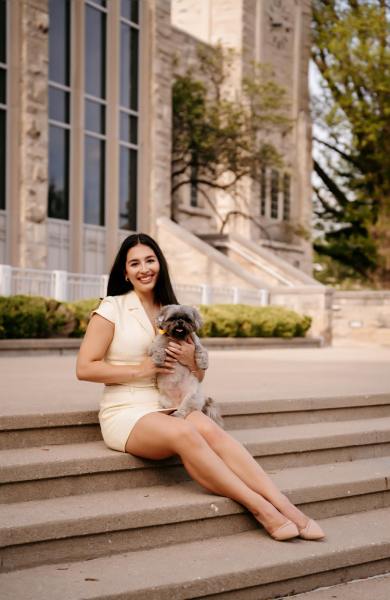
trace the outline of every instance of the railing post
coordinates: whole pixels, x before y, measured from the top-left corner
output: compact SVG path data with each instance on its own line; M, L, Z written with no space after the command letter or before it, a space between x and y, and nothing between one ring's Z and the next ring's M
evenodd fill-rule
M12 267L8 265L0 264L0 296L11 296L12 280Z
M240 295L240 291L238 287L232 287L233 293L233 304L238 304L239 302Z
M68 300L68 275L66 271L56 270L52 271L53 276L52 281L52 295L56 300L60 301L64 301Z
M101 297L105 297L107 294L107 289L109 276L107 275L101 275L100 282L99 291L100 289L100 295Z
M263 306L267 306L269 303L269 291L266 289L260 289L259 292L260 305Z
M211 296L210 292L211 292L210 288L211 287L206 284L201 284L201 304L206 304L204 305L210 304L210 299L211 301L210 294Z

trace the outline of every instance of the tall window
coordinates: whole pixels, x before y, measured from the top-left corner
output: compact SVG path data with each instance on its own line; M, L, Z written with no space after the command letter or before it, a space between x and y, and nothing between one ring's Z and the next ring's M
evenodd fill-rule
M192 165L191 168L191 175L190 196L190 206L195 207L199 206L198 205L198 188L197 183L198 173L198 169L196 165Z
M137 186L138 140L139 104L138 93L138 67L139 45L139 0L121 0L120 51L120 175L119 229L135 230L137 226Z
M279 185L279 172L274 168L271 173L271 218L278 219L278 213Z
M286 172L283 176L283 220L286 221L290 220L291 198L291 176Z
M70 130L70 0L49 0L49 16L50 20L49 37L49 180L48 203L48 217L67 220L69 216L69 152Z
M6 136L7 82L7 29L6 25L7 17L7 13L6 0L0 0L0 209L5 209L6 205Z
M105 222L105 196L104 192L105 182L106 108L106 27L107 17L105 0L88 0L85 5L85 162L84 185L84 222L90 224L104 226Z
M266 215L266 211L267 189L267 183L266 178L267 172L265 167L262 167L261 171L260 186L260 213L261 217Z

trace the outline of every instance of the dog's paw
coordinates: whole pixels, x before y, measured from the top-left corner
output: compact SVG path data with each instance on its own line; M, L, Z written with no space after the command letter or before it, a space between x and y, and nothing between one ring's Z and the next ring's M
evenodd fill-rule
M152 355L152 359L155 365L159 367L161 367L164 365L165 359L165 351L161 352L161 351L157 352L154 352Z
M182 419L186 416L178 410L175 410L171 415L169 415L177 418L182 418Z
M201 353L197 354L196 352L195 356L195 360L197 365L199 369L204 370L208 368L208 358L207 354Z

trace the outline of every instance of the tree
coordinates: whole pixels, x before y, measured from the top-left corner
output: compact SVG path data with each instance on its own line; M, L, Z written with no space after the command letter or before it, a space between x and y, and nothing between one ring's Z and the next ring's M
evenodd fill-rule
M222 231L230 217L238 214L257 222L254 216L238 207L222 216L209 191L222 190L237 193L237 184L247 176L259 181L263 168L271 165L278 166L282 164L280 155L270 140L276 132L285 136L291 125L286 115L287 104L285 90L273 81L272 71L267 67L253 63L251 75L243 78L241 94L237 97L229 91L229 74L237 55L234 50L224 48L219 44L211 48L197 47L197 76L190 67L184 74L176 74L173 87L172 167L171 172L172 193L171 218L177 221L177 192L181 188L192 183L203 196L219 222Z
M314 118L319 134L314 138L315 150L314 170L316 175L315 192L316 196L315 213L325 231L324 236L315 242L314 247L319 254L333 258L348 271L377 286L390 287L390 95L389 4L384 0L313 0L313 46L312 57L321 77L321 96L314 102Z

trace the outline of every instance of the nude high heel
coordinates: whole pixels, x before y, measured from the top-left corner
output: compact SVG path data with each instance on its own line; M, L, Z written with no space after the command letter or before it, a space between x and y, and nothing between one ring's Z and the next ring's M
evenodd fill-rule
M299 528L299 536L306 540L319 540L324 538L325 534L319 525L313 520L310 518L307 524L304 528Z
M278 541L283 541L294 538L299 536L299 531L296 525L292 522L288 520L282 525L276 529L271 532L268 532L272 538Z

